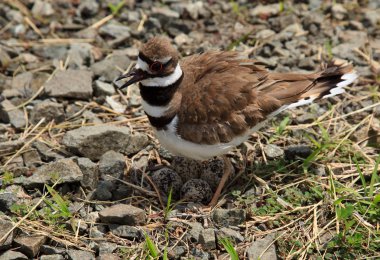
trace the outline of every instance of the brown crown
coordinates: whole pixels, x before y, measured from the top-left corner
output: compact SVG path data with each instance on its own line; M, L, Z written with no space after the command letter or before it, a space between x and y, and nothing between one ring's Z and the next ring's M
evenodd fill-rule
M178 59L178 51L174 48L169 39L169 38L162 36L157 36L159 37L154 37L147 41L142 47L140 51L141 52L146 56L152 60L155 60L168 57L172 57L172 59L177 61Z

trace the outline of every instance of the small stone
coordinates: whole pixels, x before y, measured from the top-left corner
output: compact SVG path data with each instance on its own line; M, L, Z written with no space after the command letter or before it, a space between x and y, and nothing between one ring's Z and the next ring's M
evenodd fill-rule
M40 249L41 253L48 255L61 255L65 253L66 249L61 247L57 247L46 245L42 245Z
M64 60L67 58L68 50L68 46L66 45L49 45L45 46L37 45L32 47L32 50L35 55L38 56L48 59L57 60Z
M91 98L93 90L92 87L92 74L90 71L82 70L73 70L69 69L64 71L59 71L54 75L52 79L45 84L45 90L48 95L52 97L62 97L80 99L86 99Z
M114 94L115 94L115 90L113 86L114 85L108 84L110 83L103 82L99 80L95 81L95 95L98 96L110 96Z
M28 167L32 167L39 166L41 163L41 158L37 150L35 149L30 149L22 154L23 161L25 166Z
M90 159L86 158L78 158L77 163L83 175L83 180L82 178L81 183L82 187L90 189L95 189L98 183L99 179L99 172L97 164L93 163Z
M81 235L85 234L88 229L88 225L87 224L84 220L75 218L69 219L66 223L67 228L72 230L74 232L78 232L79 235Z
M179 46L190 43L191 42L191 38L187 35L183 33L182 33L178 35L174 38L174 40L175 44Z
M18 200L17 195L12 192L11 192L0 190L0 211L5 212L10 211L11 206L15 204Z
M129 22L139 22L141 18L141 14L136 10L136 11L131 10L128 12L124 12L120 14L120 18L124 20L127 20Z
M314 122L315 120L316 115L315 114L303 111L304 112L295 118L295 121L296 119L297 123L302 124L306 124Z
M331 11L334 18L338 20L342 20L346 17L347 13L347 11L343 6L342 4L336 3L332 5Z
M110 253L104 253L100 255L95 259L100 260L120 260L120 257L114 254Z
M112 199L112 191L115 190L116 184L115 186L114 182L108 181L101 181L97 187L93 195L94 199L96 199L102 201L107 201Z
M4 234L8 232L13 228L13 224L12 221L9 220L4 217L0 217L0 229L2 234ZM0 251L3 251L11 247L15 235L15 231L11 231L9 235L5 240L0 242ZM5 259L1 257L0 255L0 259Z
M127 197L129 197L132 195L133 191L130 187L121 183L119 183L119 184L116 189L117 190L112 190L112 200L115 201L123 200Z
M120 178L124 173L124 170L126 166L124 155L120 153L111 150L102 155L99 161L99 172L103 179L107 179L106 175L110 175L116 178Z
M33 147L36 148L43 161L47 162L56 160L64 158L63 157L63 156L53 151L53 149L48 146L48 145L38 140L33 143Z
M142 231L136 227L132 226L124 225L110 225L110 229L111 233L117 236L129 239L129 240L138 241L142 239L143 237Z
M89 229L89 237L92 238L103 238L105 235L104 230L101 230L100 226L94 226Z
M16 107L9 100L5 100L0 103L0 122L9 123L14 127L18 129L25 127L26 123L26 121L24 113L20 108L16 109Z
M212 196L212 192L210 186L206 181L199 179L191 179L184 184L181 189L181 198L187 201L196 202L208 203L210 201Z
M93 53L95 48L91 45L87 43L72 43L69 50L68 51L68 55L69 59L68 68L77 70L80 69L85 69L89 66L94 63L94 57Z
M100 220L99 215L100 214L96 211L88 213L85 217L85 220L91 224L98 222Z
M169 168L165 167L151 173L151 177L152 181L156 184L158 189L163 192L166 196L169 194L170 190L172 190L172 194L174 198L179 198L180 194L180 191L183 184L181 177L174 171Z
M357 47L360 47L362 42L361 39L357 39L357 40L354 44L353 42L347 43L343 43L336 46L332 48L332 54L342 59L350 60L354 60L357 59L355 55L351 50Z
M105 24L105 25L100 28L99 33L103 35L109 36L114 38L125 39L129 37L130 37L130 31L129 27L119 23L113 20L113 21L110 22Z
M210 254L201 250L196 248L192 248L190 251L192 257L194 257L190 259L202 260L206 260L210 259Z
M236 243L240 243L244 241L244 237L237 231L227 227L224 227L217 231L217 237L220 238L224 238L226 237L231 239Z
M315 68L316 67L314 62L312 58L303 58L305 59L301 59L298 64L298 67L302 69L309 70L314 70Z
M5 154L3 155L8 154L14 152L20 148L24 145L24 141L22 140L14 140L10 141L0 142L0 155Z
M175 246L175 247L168 251L169 260L170 259L180 259L182 255L183 256L184 256L186 252L187 251L185 246Z
M230 226L237 226L245 222L246 216L246 212L242 209L215 209L212 213L212 220L218 225L227 227Z
M83 112L82 117L89 123L93 123L94 125L98 125L103 123L103 121L94 113L88 110L87 110Z
M177 12L168 8L162 7L153 7L152 9L152 13L153 15L157 14L162 15L169 18L179 18L180 16L181 15Z
M44 244L46 240L46 236L19 236L21 237L17 237L14 241L15 243L19 248L20 246L19 251L26 255L30 258L34 258L38 253L42 244Z
M265 148L263 149L266 155L269 159L273 159L278 158L284 156L284 152L281 148L277 146L272 144L269 144L263 147Z
M53 119L56 124L63 122L65 119L65 117L63 105L49 100L45 100L36 104L31 112L31 121L35 124L36 124L43 118L45 118L45 124L50 123Z
M118 245L116 243L104 242L100 242L99 245L99 255L107 254L112 253L118 248Z
M136 132L131 135L128 145L123 148L121 152L128 155L132 155L137 153L144 149L148 144L149 143L149 139L147 135L143 133L137 132Z
M99 212L99 215L101 222L106 223L118 224L127 225L141 225L145 224L146 220L145 211L139 208L135 207L131 205L123 204L117 204L110 207L108 207Z
M21 253L16 251L10 250L0 255L0 260L23 260L23 259L27 260L28 258L28 257Z
M162 27L159 19L153 17L149 17L147 21L144 24L144 29L147 31L157 31L162 29Z
M286 15L281 15L277 17L272 17L269 19L268 19L270 26L270 28L276 31L280 31L286 27L290 25L298 22L298 19L296 15L294 14L290 14Z
M11 31L14 37L20 37L20 35L22 35L26 33L26 27L22 24L17 24L19 25L15 25L12 29L11 27Z
M122 56L124 55L119 56L113 55L113 56L93 64L91 67L91 69L95 75L100 77L102 76L108 82L113 82L117 77L121 75L120 69L121 70L123 71L127 69L130 64L130 59L126 56Z
M92 160L98 160L106 151L113 150L118 152L124 149L129 144L130 138L130 129L127 127L121 127L109 125L101 125L97 126L86 126L73 130L66 132L61 142L68 148L68 150L76 154L81 155L88 158Z
M31 96L35 93L40 89L41 85L43 85L49 77L49 74L48 74L44 72L22 72L24 73L17 74L12 80L12 90L16 90L22 96Z
M69 259L74 260L82 259L83 260L90 260L94 259L95 260L95 255L91 252L79 250L67 250L67 252Z
M207 228L209 229L205 229L200 233L199 242L202 246L203 249L211 250L216 248L216 241L215 234L215 230L211 228Z
M189 233L190 239L191 237L192 242L198 242L200 238L200 234L202 233L204 229L202 225L200 223L196 222L190 222L189 225L191 229L190 229Z
M256 34L256 38L259 40L265 40L275 35L277 33L274 31L269 29L265 29L260 31Z
M34 17L40 17L40 18L45 16L45 17L53 15L55 12L50 2L49 1L37 0L33 2L35 3L34 4L32 9L32 13Z
M88 27L86 28L81 30L75 33L74 35L79 38L86 39L95 39L99 37L98 33L98 29L96 28Z
M250 10L250 15L254 17L261 17L266 18L277 15L280 11L279 5L277 4L273 4L263 5L259 4L258 6Z
M27 188L31 188L40 187L46 184L52 185L55 181L59 180L59 183L69 183L78 182L83 179L83 175L80 169L76 163L71 159L61 159L57 161L49 164L47 164L42 166L37 169L30 177L26 177L22 176L14 179L14 184L21 184Z
M266 58L260 57L261 56L257 57L257 60L261 63L269 67L270 68L275 68L279 62L279 58L274 56Z
M53 254L49 255L44 255L40 256L39 260L65 260L65 259L62 255L58 254Z
M0 67L6 68L11 61L11 58L7 52L2 48L0 48Z
M99 10L99 4L97 1L91 0L85 0L81 1L79 6L78 7L78 12L82 18L87 19L85 18L89 18L97 14Z
M91 250L97 253L99 252L99 243L98 243L93 240L89 242L88 241L87 247ZM98 259L97 257L96 259Z
M193 20L197 20L199 16L203 14L204 15L205 10L204 3L201 1L197 1L195 2L190 2L185 5L185 9L186 11Z
M367 43L365 39L367 37L367 33L365 31L349 30L346 30L342 31L338 31L338 36L341 42L350 43L354 44L355 45L363 46Z
M378 8L377 10L369 10L371 9L367 10L366 9L365 14L363 19L363 23L367 26L365 27L375 27L379 24L380 20L380 16ZM375 0L374 2L376 2Z
M139 53L139 49L135 47L131 46L132 47L126 47L128 48L115 50L113 52L114 55L125 55L129 57L133 58L137 57ZM133 87L131 86L127 88L130 89L128 88ZM135 85L137 88L139 87ZM131 13L130 11L129 13Z
M277 259L276 248L275 244L273 242L275 238L275 234L270 234L263 238L259 239L258 239L252 243L249 247L247 251L248 257L249 260L255 260L259 259L264 260L275 260Z
M301 158L305 159L306 158L313 152L311 148L309 146L305 145L296 145L294 146L290 146L286 148L284 152L285 154L285 160L291 161L296 159Z
M320 165L322 166L317 166L317 167L313 169L313 173L321 177L323 177L327 175L326 172L325 166Z

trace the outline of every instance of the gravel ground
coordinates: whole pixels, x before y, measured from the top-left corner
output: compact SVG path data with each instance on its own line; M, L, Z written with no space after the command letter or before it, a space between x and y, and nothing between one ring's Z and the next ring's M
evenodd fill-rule
M0 2L0 138L0 259L155 259L233 259L234 252L241 259L352 259L380 257L380 194L380 184L377 172L380 143L380 1L324 1L320 0L290 1L192 1L170 0L157 1L83 0L5 0ZM308 107L285 112L245 143L229 154L234 166L234 173L217 207L211 210L203 206L211 197L223 170L223 160L217 158L202 163L175 157L160 147L141 108L138 87L133 85L125 93L115 89L112 81L133 65L140 45L151 37L164 34L169 36L183 56L213 49L231 49L257 59L273 71L306 73L317 70L322 62L332 59L352 61L360 77L344 94Z

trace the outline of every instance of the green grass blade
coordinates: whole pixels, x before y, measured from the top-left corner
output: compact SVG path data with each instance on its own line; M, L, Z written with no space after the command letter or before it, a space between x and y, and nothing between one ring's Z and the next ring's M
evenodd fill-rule
M168 196L168 198L164 214L164 219L166 219L170 212L172 208L171 201L172 203L172 188L171 186Z
M320 148L322 146L321 143L320 143L317 141L312 137L306 133L305 132L305 136L318 148Z
M317 149L304 160L303 165L305 171L309 166L314 159L315 161L315 159L320 152L322 151L323 147L320 147Z
M279 2L279 12L283 12L285 9L284 1L282 0L280 1Z
M148 249L151 257L156 258L154 259L158 258L159 254L159 252L156 246L150 238L149 235L145 234L145 241L146 246Z
M376 160L376 161L374 169L372 173L370 184L369 196L373 196L375 188L374 184L375 185L379 180L378 175L378 168L380 161L380 154Z
M111 3L108 4L109 9L110 9L112 14L115 15L116 15L125 4L125 1L121 1L116 5L115 5Z
M361 169L360 168L359 164L356 157L353 157L353 159L354 161L359 174L360 178L363 188L364 192L364 196L367 196L367 184L364 176Z
M283 133L286 128L286 127L289 123L290 120L289 117L285 117L280 123L278 127L276 129L277 134L280 135Z
M51 187L49 185L45 184L45 186L48 191L51 195L54 201L57 205L57 207L52 207L57 210L58 210L66 217L71 217L71 213L67 205L67 204L57 191L56 191Z
M219 241L223 246L230 256L230 259L233 260L239 260L239 258L238 254L235 249L232 243L227 237L219 239Z

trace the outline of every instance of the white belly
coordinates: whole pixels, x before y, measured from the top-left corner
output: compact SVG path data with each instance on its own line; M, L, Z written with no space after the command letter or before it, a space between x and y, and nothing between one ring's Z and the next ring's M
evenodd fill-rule
M224 154L238 145L247 140L252 133L256 131L263 126L265 122L263 122L257 125L247 133L238 137L234 138L231 142L227 143L218 144L212 145L202 144L198 144L182 139L176 132L178 119L179 118L175 117L165 130L160 130L156 132L157 137L160 142L160 144L173 154L197 160L206 160L216 156Z

